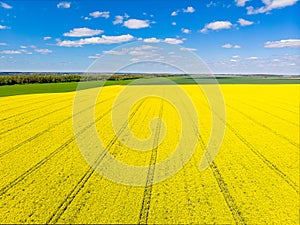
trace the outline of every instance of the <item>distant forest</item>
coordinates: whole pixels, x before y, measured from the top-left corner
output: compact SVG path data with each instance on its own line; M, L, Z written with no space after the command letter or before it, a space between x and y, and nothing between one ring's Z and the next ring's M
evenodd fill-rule
M79 74L26 74L24 75L20 74L14 75L6 74L8 75L4 75L0 76L0 86L7 85L23 84L46 83L54 83L73 82L86 81L109 80L114 80L116 81L121 80L136 79L141 78L146 76L149 77L153 77L153 75L131 74L127 74L123 75L119 74L107 75L101 74L97 75L93 74L85 74L87 75ZM165 75L162 74L158 76L167 76L169 75Z

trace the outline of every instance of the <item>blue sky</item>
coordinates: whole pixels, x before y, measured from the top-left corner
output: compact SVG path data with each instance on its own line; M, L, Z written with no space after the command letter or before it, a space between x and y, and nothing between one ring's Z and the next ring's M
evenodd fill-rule
M173 45L180 45L180 49L191 51L199 56L208 66L213 73L258 73L281 74L300 74L300 23L299 13L300 5L297 0L231 0L215 1L205 0L145 1L129 0L86 1L80 0L74 1L36 0L28 1L24 0L12 1L0 1L0 71L84 71L96 60L104 54L120 55L130 53L128 51L118 52L113 49L135 41L141 41L144 45L151 44L167 43Z

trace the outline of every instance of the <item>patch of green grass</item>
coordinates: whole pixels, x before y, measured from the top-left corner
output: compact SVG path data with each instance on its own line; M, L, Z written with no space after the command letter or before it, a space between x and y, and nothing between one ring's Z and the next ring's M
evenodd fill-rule
M66 82L64 83L56 83L34 84L13 85L5 86L0 86L0 96L2 97L6 96L21 95L28 94L49 93L71 92L77 90L78 82ZM106 81L108 82L100 81L96 81L82 82L80 85L80 89L85 89L97 87L105 85L124 85L130 82L129 80L124 80L120 81Z
M56 83L34 84L13 85L7 86L0 86L0 97L8 96L28 94L47 93L55 93L77 91L78 82L65 82L63 83ZM277 78L244 77L217 77L218 84L300 84L300 79ZM80 89L85 89L97 87L101 86L116 85L125 85L130 84L133 80L135 85L145 85L164 84L169 83L164 80L158 77L156 78L148 78L137 80L132 79L120 80L96 81L92 81L82 82L80 85ZM194 84L198 83L205 84L214 84L215 82L214 78L201 76L191 78L190 76L174 76L167 78L178 84Z

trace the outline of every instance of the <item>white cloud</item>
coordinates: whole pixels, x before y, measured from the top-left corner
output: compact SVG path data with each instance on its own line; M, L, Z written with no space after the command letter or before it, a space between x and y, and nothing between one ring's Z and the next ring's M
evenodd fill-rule
M85 21L86 20L91 20L91 18L86 16L87 17L83 17Z
M215 21L217 22L212 22L208 24L206 24L204 28L200 30L200 32L205 33L210 29L210 30L214 30L229 29L232 27L232 23L229 21Z
M228 43L229 44L225 44L220 47L224 48L232 48L232 45Z
M120 50L115 50L103 51L104 54L115 55L127 55L136 56L144 58L144 59L153 57L158 55L159 54L155 53L158 48L150 45L141 45L143 46L127 48L123 48Z
M247 14L249 15L263 13L267 13L272 10L274 9L278 9L282 8L296 4L298 0L262 0L265 5L259 8L255 9L251 6L247 7Z
M172 44L182 44L183 42L184 41L174 38L165 38L164 41L165 43Z
M146 43L158 43L163 42L171 44L182 44L183 42L184 41L179 39L173 38L171 38L159 39L155 37L151 37L153 38L145 38L143 41Z
M26 46L22 46L24 45L20 46L20 48L25 49L28 47Z
M53 37L47 36L46 36L42 39L45 40L49 40Z
M8 4L4 2L0 2L0 6L3 8L8 9L12 9L13 7Z
M134 38L132 35L128 34L126 35L114 36L110 36L102 35L102 37L96 37L86 38L74 41L68 40L61 41L59 40L58 39L57 46L72 47L82 47L83 45L96 44L110 44L127 42L133 40Z
M150 38L145 38L143 41L146 43L158 43L162 40L160 40L154 37Z
M240 57L239 55L235 55L233 56L232 57L232 58L237 59L241 58Z
M114 25L118 24L122 24L123 22L124 17L119 15L117 15L116 17L115 15L115 20L113 22Z
M3 29L9 29L10 27L2 25L0 25L0 30Z
M188 34L191 33L191 30L184 28L181 29L182 33Z
M256 60L260 58L256 57L252 56L254 57L249 57L246 59L251 60Z
M93 56L88 56L88 58L92 59L96 59L100 58L101 55L99 54L97 54Z
M8 44L6 43L1 43L0 41L0 46L6 46Z
M122 50L118 51L117 50L113 50L103 51L104 54L115 55L123 55L127 54L128 50L129 49L123 48Z
M230 59L231 62L238 62L238 60L234 59Z
M177 16L179 11L178 9L177 11L173 11L171 14L171 16Z
M110 12L109 11L99 12L101 11L96 11L88 14L94 18L98 18L101 17L106 19L110 17Z
M135 29L146 28L150 26L149 23L149 21L147 20L131 19L128 20L124 22L124 26L130 29Z
M240 7L244 7L246 3L247 2L251 0L235 0L236 5Z
M42 54L48 54L54 52L52 50L46 49L36 49L33 51L35 51Z
M57 4L57 8L70 8L71 6L71 2L61 2Z
M287 48L285 47L290 48L300 48L300 39L286 39L288 40L273 41L269 41L265 42L264 47L267 48Z
M192 48L187 48L183 47L179 49L182 51L196 51L198 49Z
M63 36L72 37L86 37L98 35L103 33L105 31L101 30L95 30L84 27L85 28L74 28L74 29L69 31L69 32L63 34Z
M217 6L217 3L212 1L209 2L211 3L206 4L207 9L208 8L212 7Z
M255 22L250 21L240 18L239 17L238 22L241 26L248 26L253 24Z
M23 51L15 50L5 50L3 51L0 52L2 54L21 54L22 52Z
M186 13L194 13L195 11L195 9L191 6L190 6L185 9L183 9L183 12Z
M228 43L221 46L223 48L227 48L228 49L233 48L237 49L242 48L238 45L233 45Z
M170 23L174 26L176 26L176 22L174 22Z

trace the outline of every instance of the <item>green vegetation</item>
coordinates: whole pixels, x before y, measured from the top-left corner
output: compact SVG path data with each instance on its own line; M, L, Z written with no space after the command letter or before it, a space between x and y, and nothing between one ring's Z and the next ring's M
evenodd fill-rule
M146 76L142 75L121 75L115 74L111 75L99 74L87 74L83 75L75 74L67 74L63 75L57 74L32 74L31 73L27 75L20 75L16 74L3 76L0 76L0 86L7 85L24 84L47 83L62 83L69 82L90 81L109 80L116 81L132 79L136 79L141 78Z
M25 82L22 84L8 85L0 86L0 97L26 94L49 93L69 92L77 90L78 82L79 80L75 82L70 82L64 81L60 83L56 80L51 80L50 76L46 78L51 82L43 83L36 83L28 84ZM108 77L108 75L100 75L96 76L92 75L90 76L86 76L80 86L81 89L85 89L110 85L131 85L131 81L135 81L133 85L146 85L162 84L167 83L158 77L154 78L153 75L115 75ZM218 83L223 84L300 84L300 78L267 77L244 76L246 77L236 76L228 77L220 76L217 79ZM212 84L216 82L213 78L206 76L199 76L191 78L190 76L181 76L159 75L167 78L178 84L193 84L197 83L206 84ZM77 79L76 76L83 77L78 75L57 75L65 78L60 80ZM137 78L152 78L154 79L139 79ZM57 76L50 75L52 78ZM30 79L33 81L33 75ZM52 84L51 81L57 81ZM3 76L0 76L0 81ZM27 79L21 78L25 81Z

